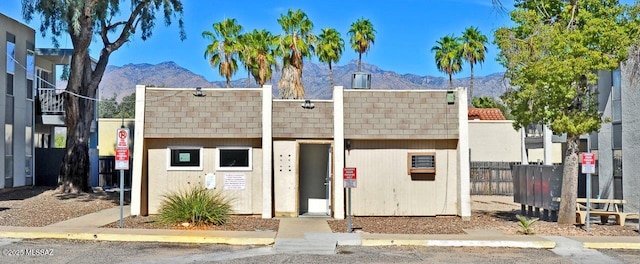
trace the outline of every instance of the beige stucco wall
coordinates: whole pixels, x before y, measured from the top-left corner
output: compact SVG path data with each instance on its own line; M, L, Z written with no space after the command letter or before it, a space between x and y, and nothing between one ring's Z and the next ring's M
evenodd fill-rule
M471 152L470 161L514 162L521 162L521 152L522 148L521 139L521 133L513 128L513 121L509 121L469 120L469 145Z
M540 148L541 149L529 149L528 152L528 161L531 163L540 163L544 161L544 149ZM552 163L556 164L559 163L563 163L562 156L562 143L552 143Z
M429 140L377 141L351 140L351 150L347 150L345 156L345 166L357 168L357 188L352 189L352 197L353 215L370 215L404 216L419 215L425 216L444 215L457 215L457 152L456 148L457 140ZM435 180L412 180L411 176L407 174L408 156L409 152L436 152L436 169Z
M216 190L220 191L232 200L233 209L235 214L260 214L262 210L262 151L260 139L146 139L148 162L148 208L150 214L156 214L161 204L162 196L168 193L184 189L196 184L204 186L206 173L216 173ZM218 146L252 146L252 171L216 171L216 150ZM167 146L185 146L204 147L203 154L203 170L195 171L185 171L167 170ZM226 173L244 174L246 178L246 188L242 190L224 190L224 177Z
M124 126L129 129L130 133L129 147L131 152L133 149L133 138L135 134L134 132L135 124L134 119L130 119L100 118L98 121L98 144L99 156L111 156L115 155L116 130L120 128L124 122Z

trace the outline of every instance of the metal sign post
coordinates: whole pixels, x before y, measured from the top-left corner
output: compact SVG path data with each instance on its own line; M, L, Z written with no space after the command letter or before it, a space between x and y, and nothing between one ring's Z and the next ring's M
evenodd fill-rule
M586 153L582 153L582 172L586 174L586 228L586 232L590 232L590 209L591 205L590 201L591 195L591 174L595 172L595 158L593 153L588 152Z
M124 227L123 217L124 213L124 170L129 170L129 129L124 127L124 123L116 132L116 146L115 165L115 169L120 171L120 218L119 227L122 228Z
M351 189L357 187L357 175L356 168L350 167L352 168L345 168L343 169L343 173L344 187L347 188L347 203L348 207L347 214L347 229L348 233L352 233L353 229L352 227L351 206Z

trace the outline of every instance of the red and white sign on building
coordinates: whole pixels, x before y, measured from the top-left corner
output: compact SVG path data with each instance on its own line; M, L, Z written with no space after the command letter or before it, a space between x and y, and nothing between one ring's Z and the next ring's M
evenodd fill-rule
M343 169L343 173L344 187L347 188L356 188L357 186L357 173L356 168L351 167L349 168L345 168Z
M582 153L581 159L582 169L582 173L588 174L592 174L595 173L595 157L594 153Z

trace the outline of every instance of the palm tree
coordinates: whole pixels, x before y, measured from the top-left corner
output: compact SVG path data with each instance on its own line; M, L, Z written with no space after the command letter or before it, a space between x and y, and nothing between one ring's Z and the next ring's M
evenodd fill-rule
M253 77L257 84L261 87L265 84L267 80L271 79L274 66L277 64L276 59L276 52L275 48L279 37L273 35L268 31L264 29L259 31L255 29L250 33L245 34L245 39L249 52L249 59L250 63L248 68L250 73Z
M436 65L439 71L448 74L449 78L449 83L450 89L453 89L452 75L461 71L462 69L462 50L461 45L458 38L452 35L448 35L444 37L437 41L437 46L432 47L431 52L436 51L435 58Z
M479 30L475 27L469 27L463 32L462 39L462 55L464 60L469 62L471 74L470 77L469 102L473 101L474 75L474 65L477 63L483 64L487 50L486 43L487 45L487 37L479 32Z
M251 70L253 62L251 56L252 52L251 39L251 33L247 33L239 36L239 47L238 58L243 65L247 73L247 88L251 87Z
M220 75L225 77L227 88L231 87L230 79L234 75L238 68L236 58L239 51L239 36L242 28L235 19L228 19L213 24L214 32L204 31L202 32L202 36L211 40L211 44L207 45L204 55L205 59L209 59L210 65L213 67L218 67L219 73Z
M359 53L358 64L358 71L362 71L361 61L362 53L367 53L372 45L374 44L376 31L373 27L372 23L367 19L362 18L351 24L351 27L348 33L350 36L350 42L352 47L355 51Z
M336 63L340 60L342 53L344 49L344 41L341 37L339 32L332 28L324 28L318 38L317 51L318 58L322 62L328 63L330 74L330 84L333 89L334 85L334 80L333 76L332 63Z
M316 38L311 32L313 28L313 24L306 14L298 8L296 11L289 9L286 14L282 14L277 20L284 32L280 37L278 45L279 52L282 56L282 73L281 78L278 84L281 98L290 99L297 99L304 98L305 93L302 78L303 61L304 57L311 58L314 52L314 47Z

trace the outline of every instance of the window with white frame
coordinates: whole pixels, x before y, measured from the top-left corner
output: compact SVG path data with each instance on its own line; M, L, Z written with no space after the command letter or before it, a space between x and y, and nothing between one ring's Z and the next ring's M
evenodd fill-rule
M167 152L167 158L168 170L203 170L203 147L168 147Z
M216 170L236 170L243 171L252 170L252 147L218 147L217 149Z

